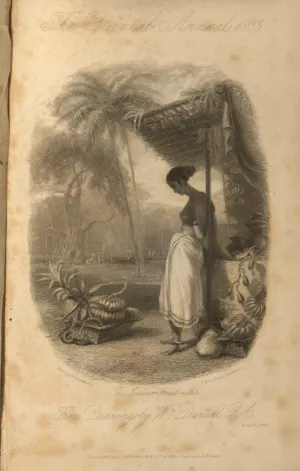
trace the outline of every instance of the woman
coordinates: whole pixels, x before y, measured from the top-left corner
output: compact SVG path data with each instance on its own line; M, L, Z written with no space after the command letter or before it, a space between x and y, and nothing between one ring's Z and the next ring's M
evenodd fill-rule
M166 264L164 277L161 288L159 300L160 311L169 322L173 335L172 339L161 342L173 346L164 354L170 354L180 351L182 347L181 337L183 329L189 329L196 325L204 315L203 271L205 267L205 248L207 248L206 231L206 209L207 199L206 194L195 189L188 183L189 179L197 170L192 166L180 166L171 169L166 178L167 183L175 193L188 196L189 200L179 215L182 222L181 232L174 235L171 242ZM220 249L216 239L216 223L213 204L210 202L212 217L212 235L213 259L235 260Z

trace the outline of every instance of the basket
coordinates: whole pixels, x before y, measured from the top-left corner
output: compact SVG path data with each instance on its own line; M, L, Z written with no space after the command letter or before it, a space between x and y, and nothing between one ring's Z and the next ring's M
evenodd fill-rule
M81 345L94 345L123 336L130 330L135 323L140 321L143 319L139 314L135 313L133 318L125 320L118 323L104 325L100 325L95 322L89 322L88 320L82 324L77 323L63 331L60 335L60 337L63 343Z

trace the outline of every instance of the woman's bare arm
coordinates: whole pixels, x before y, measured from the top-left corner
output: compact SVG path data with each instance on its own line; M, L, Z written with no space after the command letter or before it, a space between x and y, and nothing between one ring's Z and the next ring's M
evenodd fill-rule
M213 204L210 200L210 206L212 227L211 240L213 252L215 257L222 260L232 261L236 259L230 255L228 251L220 246L217 240L217 225L215 215L215 209ZM199 228L206 228L206 202L207 204L206 198L202 198L204 199L194 206L196 220L199 224ZM208 241L206 236L204 242L206 248L208 248Z
M207 248L207 242L206 238L200 228L198 223L196 221L193 225L193 227L194 233L196 238L200 241L204 248Z

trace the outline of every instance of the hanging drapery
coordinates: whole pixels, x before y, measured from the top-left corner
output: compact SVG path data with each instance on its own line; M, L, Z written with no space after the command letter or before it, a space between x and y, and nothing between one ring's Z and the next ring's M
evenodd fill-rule
M249 230L248 221L254 216L262 220L259 225L261 230L257 231L257 237L267 237L267 228L263 221L265 221L268 213L266 168L265 159L260 147L253 108L243 88L231 83L225 87L226 101L223 124L224 134L224 156L222 164L224 198L228 219L236 221L237 235L249 237Z
M165 160L172 166L188 164L193 164L199 169L204 168L207 143L207 132L210 132L211 152L211 165L223 173L223 187L226 211L229 219L236 220L238 233L244 234L247 229L247 222L256 210L263 219L267 211L267 189L265 163L265 159L260 147L253 108L247 94L241 85L235 82L228 80L203 90L199 90L189 97L144 113L136 121L132 118L136 130L147 143Z

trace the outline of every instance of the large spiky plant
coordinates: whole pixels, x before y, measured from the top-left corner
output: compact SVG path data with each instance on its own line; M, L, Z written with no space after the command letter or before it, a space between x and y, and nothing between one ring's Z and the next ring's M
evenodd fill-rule
M41 273L39 280L41 282L49 281L49 290L58 301L64 302L64 318L66 318L76 310L85 307L87 304L87 299L89 292L83 279L79 278L79 274L76 269L70 274L66 273L64 276L62 273L63 261L56 262L49 262L49 272Z
M84 280L76 270L71 273L62 274L62 270L63 266L62 262L55 263L49 262L49 272L41 273L40 282L49 281L49 290L56 300L62 302L64 307L62 316L55 317L62 322L62 326L59 330L61 339L64 343L75 343L84 345L101 342L101 334L109 331L110 338L124 333L130 328L132 324L142 319L138 310L130 307L126 307L126 303L122 296L128 286L126 282L120 291L110 294L103 294L100 296L96 294L99 290L106 286L113 284L113 282L103 283L88 287Z
M62 270L63 264L61 261L56 263L49 261L49 272L41 273L40 275L39 282L49 281L49 291L56 300L64 303L64 312L62 318L65 322L72 316L73 320L73 324L79 321L83 321L87 318L93 317L92 313L94 308L100 308L109 310L109 306L106 307L105 301L114 299L124 293L128 284L126 282L121 290L113 294L99 296L95 294L102 288L113 283L103 283L97 284L89 288L85 281L77 270L63 275ZM119 310L125 307L124 302L120 307L113 310Z

